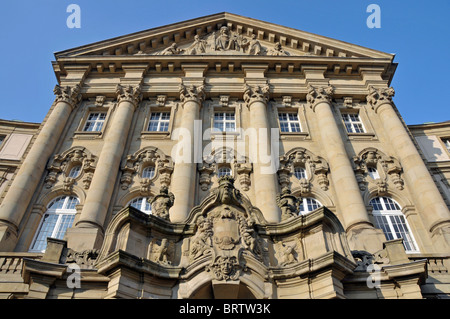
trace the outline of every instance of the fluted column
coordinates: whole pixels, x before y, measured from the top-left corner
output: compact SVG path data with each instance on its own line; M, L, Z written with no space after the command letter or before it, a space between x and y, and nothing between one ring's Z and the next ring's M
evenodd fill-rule
M0 250L7 251L14 248L17 240L17 232L18 226L23 217L28 205L35 192L45 168L48 159L51 155L55 147L72 111L78 104L81 100L80 85L68 86L62 86L56 85L54 91L56 96L54 108L51 112L19 170L0 207Z
M416 206L425 225L431 233L437 251L448 250L450 247L450 213L440 193L411 138L393 106L392 98L396 92L391 88L378 88L370 87L367 99L368 104L371 105L375 112L379 116L385 131L402 165L405 179L413 194Z
M279 222L281 218L279 208L276 202L276 195L278 192L278 182L276 170L274 166L274 161L279 160L272 157L271 129L267 114L267 104L269 96L269 89L268 85L254 85L250 86L246 84L244 88L244 101L246 102L250 112L250 124L249 129L256 135L256 139L250 136L250 154L253 164L254 189L256 206L260 209L267 221L274 223ZM256 145L252 142L256 140Z
M203 85L188 85L190 86L180 85L180 98L182 105L182 117L180 125L173 137L179 139L177 146L181 148L177 150L176 154L173 158L175 163L174 170L172 175L171 190L175 197L174 204L170 211L170 220L173 222L181 222L185 220L194 205L196 182L196 165L194 157L194 145L196 144L194 140L196 136L195 129L195 121L199 120L200 116L200 108L205 96Z
M119 84L116 89L118 103L107 132L105 138L92 181L79 219L75 226L75 229L70 230L69 239L69 247L76 250L91 249L98 246L103 235L103 226L111 199L121 160L135 110L142 99L142 95L140 85L131 85L123 86ZM77 234L83 233L83 236L72 236L76 233ZM85 230L79 230L85 228Z
M340 210L351 248L372 251L374 252L382 248L382 243L385 239L381 231L375 229L370 221L353 169L333 113L331 101L334 90L331 86L319 87L308 86L307 100L315 113L319 124L320 136L325 153L329 164L332 181L339 205Z

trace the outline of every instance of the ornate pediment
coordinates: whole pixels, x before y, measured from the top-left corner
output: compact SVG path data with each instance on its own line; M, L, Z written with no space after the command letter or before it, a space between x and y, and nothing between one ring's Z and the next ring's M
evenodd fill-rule
M184 56L219 55L289 56L313 56L358 58L363 57L393 59L394 55L370 49L341 41L286 27L224 12L208 16L143 31L55 53L56 58L69 57L102 56L144 56L177 55Z

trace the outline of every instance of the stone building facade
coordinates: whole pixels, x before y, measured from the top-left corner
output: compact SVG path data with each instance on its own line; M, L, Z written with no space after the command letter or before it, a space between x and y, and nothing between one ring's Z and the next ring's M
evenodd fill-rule
M53 67L59 83L54 90L56 98L43 122L35 132L23 159L4 184L0 206L0 296L4 298L440 298L450 297L450 219L448 189L448 145L436 156L433 136L439 136L443 148L450 133L448 123L406 127L394 103L395 91L389 86L396 69L394 55L225 12L111 39L56 53Z

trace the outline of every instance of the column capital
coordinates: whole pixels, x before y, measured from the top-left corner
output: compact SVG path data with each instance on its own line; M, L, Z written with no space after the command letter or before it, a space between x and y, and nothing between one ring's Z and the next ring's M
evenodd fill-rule
M334 87L330 85L326 86L321 86L317 87L310 85L308 85L306 99L310 106L313 110L314 111L317 104L322 103L327 103L331 105L332 99L332 97L334 93Z
M77 84L73 86L64 86L56 85L53 91L56 96L55 102L56 100L57 104L59 102L64 102L68 104L74 109L81 100L82 97L81 92L81 88L79 84Z
M385 88L387 87L381 88L376 88L372 86L369 86L369 93L366 98L368 104L371 105L372 109L376 112L377 112L380 106L384 104L392 104L392 98L395 94L395 90L391 87Z
M267 104L267 103L269 99L270 87L267 83L262 85L251 85L251 86L246 83L244 85L244 91L243 98L248 107L254 102L261 102L265 104Z
M133 85L124 85L118 84L116 87L116 91L118 103L125 101L129 102L135 106L135 108L136 108L142 99L143 95L141 91L141 84Z
M189 101L192 101L201 104L202 102L205 98L205 89L204 85L195 85L191 84L187 86L183 85L185 84L180 84L179 89L180 99L183 104Z

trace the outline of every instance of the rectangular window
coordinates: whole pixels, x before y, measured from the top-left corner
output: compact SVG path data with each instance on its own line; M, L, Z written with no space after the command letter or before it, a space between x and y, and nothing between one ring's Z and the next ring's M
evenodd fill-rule
M445 138L447 139L443 139L443 141L446 147L448 152L450 152L450 138Z
M93 112L89 114L89 115L84 126L83 131L88 132L99 132L101 131L106 117L106 113L102 112Z
M215 131L220 130L218 131L225 132L235 132L236 130L236 126L235 113L233 112L215 112L214 115L214 120L213 127Z
M301 128L297 113L289 113L283 112L285 113L278 113L279 123L281 132L301 132Z
M365 130L363 125L358 114L346 113L342 114L341 114L345 126L348 133L365 133Z
M169 128L170 117L170 113L168 112L156 112L151 114L149 123L148 127L148 131L157 132L168 132Z

